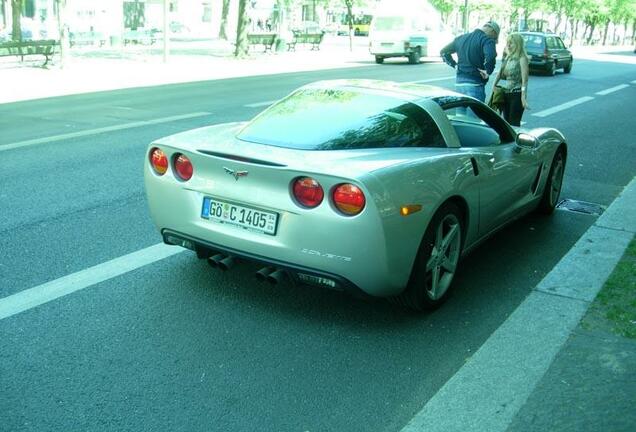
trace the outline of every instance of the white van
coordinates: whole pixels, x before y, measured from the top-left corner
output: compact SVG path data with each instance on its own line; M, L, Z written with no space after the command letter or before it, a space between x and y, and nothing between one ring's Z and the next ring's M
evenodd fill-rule
M375 56L376 63L383 63L385 58L396 57L407 57L410 64L417 64L421 57L439 56L440 49L453 40L452 32L444 25L438 13L423 9L420 13L406 14L398 12L379 12L374 15L369 32L369 49L371 54Z

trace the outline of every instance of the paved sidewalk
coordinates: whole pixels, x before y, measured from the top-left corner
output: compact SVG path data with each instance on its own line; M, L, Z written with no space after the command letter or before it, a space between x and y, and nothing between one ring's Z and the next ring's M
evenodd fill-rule
M353 51L349 49L347 38L330 37L325 40L318 51L312 51L309 46L298 45L295 51L270 52L264 53L262 47L251 48L248 58L236 59L233 55L233 46L227 41L219 40L172 42L168 62L163 62L163 50L161 45L108 48L74 48L62 68L59 55L55 56L53 62L46 68L40 67L43 61L39 56L29 56L23 64L15 57L0 58L0 82L17 84L4 87L0 95L0 104L49 97L109 90L248 76L349 67L366 66L374 64L373 58L369 53L363 38L356 39Z
M426 404L401 432L438 432L570 431L595 432L599 431L626 432L636 430L636 341L615 336L610 331L588 330L579 323L636 233L636 179L634 179L525 300L464 365Z
M636 341L623 339L603 330L588 330L580 325L581 318L636 231L636 181L632 182L619 198L572 250L533 292L537 302L512 313L523 319L517 323L499 328L489 341L499 338L508 344L503 351L496 343L489 353L488 341L466 365L474 368L459 371L404 430L486 431L634 431L636 425ZM164 63L160 47L131 47L115 50L75 50L63 70L58 61L46 70L38 66L38 60L21 63L12 59L0 59L0 80L3 84L0 103L5 103L88 92L255 75L334 68L368 66L375 64L366 47L366 38L357 39L353 51L349 50L347 38L327 38L318 52L299 46L296 52L254 53L247 59L237 60L232 57L232 45L222 41L202 41L188 44L175 42L169 61ZM574 50L575 60L590 59L636 63L631 47L581 47ZM541 365L529 363L529 357L516 357L519 345L529 346ZM573 280L595 281L593 289L581 297ZM541 287L546 280L562 291L552 295ZM587 241L598 242L592 253L584 252ZM524 327L533 344L520 339ZM555 321L538 323L549 314ZM550 346L547 335L557 335ZM518 387L505 387L512 382ZM515 370L515 377L506 374ZM502 364L514 369L503 369Z

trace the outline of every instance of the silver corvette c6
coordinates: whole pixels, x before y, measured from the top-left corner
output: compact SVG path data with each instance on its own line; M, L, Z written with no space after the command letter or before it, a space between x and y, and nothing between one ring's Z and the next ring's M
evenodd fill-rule
M256 276L274 283L284 274L299 282L386 298L418 310L436 307L446 298L462 255L507 223L535 209L550 215L559 197L567 155L566 141L559 131L547 127L518 132L482 102L450 91L430 86L366 80L341 80L312 83L295 91L247 122L222 124L184 132L155 141L149 146L145 166L145 183L150 212L166 243L189 248L216 267L229 268L237 259L263 263Z

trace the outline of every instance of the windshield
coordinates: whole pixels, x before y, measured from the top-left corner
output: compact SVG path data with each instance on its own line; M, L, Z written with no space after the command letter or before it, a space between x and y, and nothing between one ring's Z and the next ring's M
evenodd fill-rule
M385 147L441 146L445 145L438 129L431 117L421 108L409 102L383 95L363 93L341 89L305 89L296 92L268 109L258 116L239 133L238 138L246 141L282 147L309 150L363 149Z
M386 16L382 17L376 17L373 22L373 29L380 31L399 31L404 29L405 23L405 18L398 16Z

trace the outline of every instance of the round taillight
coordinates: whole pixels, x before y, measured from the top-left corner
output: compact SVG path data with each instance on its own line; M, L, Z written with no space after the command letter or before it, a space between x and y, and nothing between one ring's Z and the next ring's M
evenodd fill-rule
M360 188L351 184L341 184L334 189L333 194L333 202L336 208L345 215L353 216L359 214L364 209L366 201L364 194Z
M312 208L317 206L322 202L324 195L321 185L314 179L309 177L300 177L293 182L293 194L298 203L305 207Z
M153 148L150 153L150 159L151 165L156 173L162 175L166 173L168 168L168 159L164 152L158 148Z
M190 179L193 174L193 167L191 162L185 155L181 154L174 158L174 166L175 172L180 179L186 181Z

